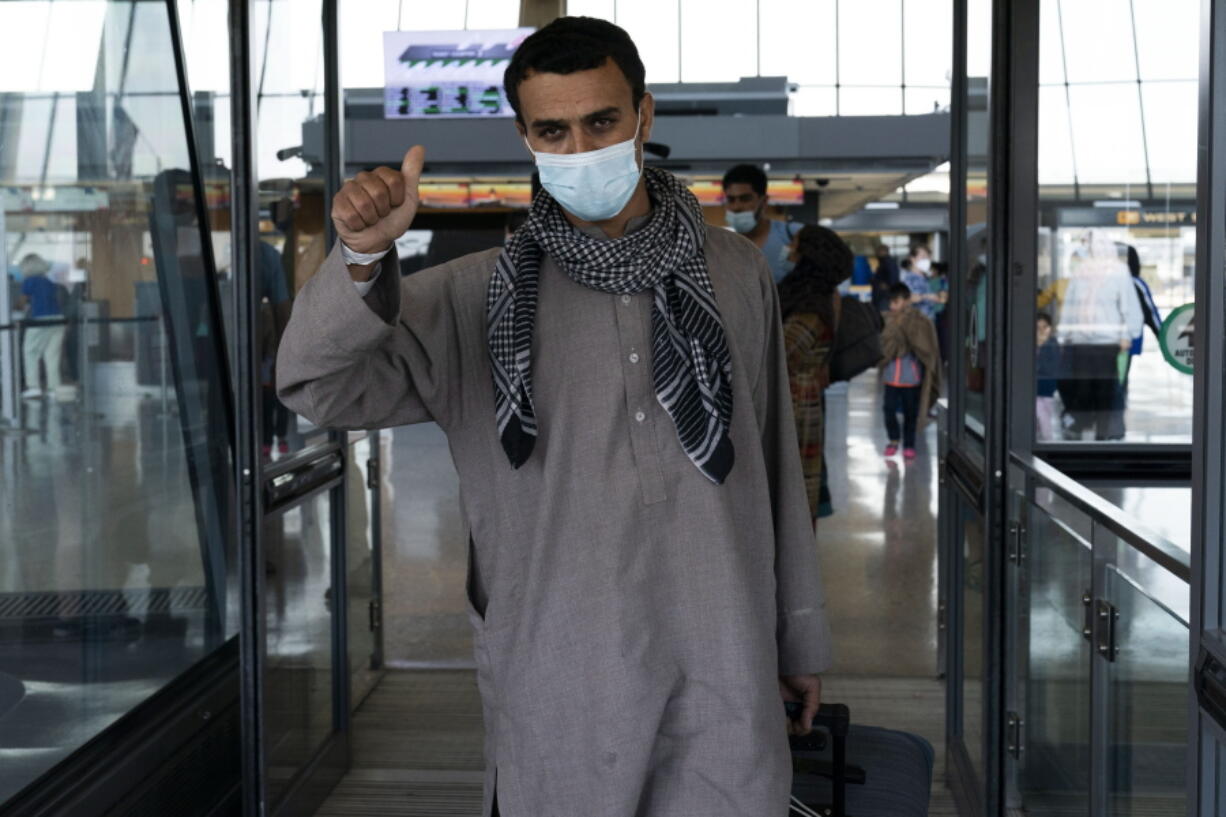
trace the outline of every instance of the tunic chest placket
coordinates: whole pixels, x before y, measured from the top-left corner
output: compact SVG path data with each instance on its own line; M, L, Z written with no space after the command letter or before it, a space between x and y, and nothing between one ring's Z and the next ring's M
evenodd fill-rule
M670 420L657 400L652 376L651 333L650 329L652 293L648 291L635 295L611 295L618 334L630 439L644 503L651 504L663 501L666 497L660 450L655 424L663 419Z

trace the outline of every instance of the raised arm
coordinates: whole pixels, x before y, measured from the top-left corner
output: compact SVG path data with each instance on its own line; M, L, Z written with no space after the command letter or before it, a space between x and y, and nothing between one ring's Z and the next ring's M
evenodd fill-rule
M423 158L420 146L409 151L399 172L386 167L356 176L334 198L332 216L341 240L297 298L279 350L277 367L278 393L287 406L321 426L372 428L434 420L446 428L452 419L459 380L459 340L453 291L448 266L426 270L401 281L393 242L410 226L418 203L417 185ZM355 264L352 253L385 254L380 260L361 259Z

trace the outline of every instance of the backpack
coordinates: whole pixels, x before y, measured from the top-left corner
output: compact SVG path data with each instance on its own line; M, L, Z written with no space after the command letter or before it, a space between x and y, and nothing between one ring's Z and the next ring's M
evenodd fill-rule
M881 333L884 323L882 316L871 304L863 302L856 295L843 295L840 307L840 314L830 358L830 382L848 381L865 371L878 365L883 356L881 345Z

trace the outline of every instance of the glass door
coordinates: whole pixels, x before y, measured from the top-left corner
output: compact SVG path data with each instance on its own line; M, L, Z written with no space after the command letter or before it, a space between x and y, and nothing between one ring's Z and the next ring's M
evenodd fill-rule
M950 222L951 290L949 330L951 337L940 499L943 650L947 711L947 778L964 815L990 814L995 764L996 662L991 612L998 603L997 561L991 547L993 481L987 478L990 448L996 435L991 425L991 396L1001 388L990 363L994 338L991 304L995 288L989 208L990 153L990 95L992 68L993 0L958 0L954 5L954 58Z
M1197 705L1189 707L1189 790L1201 815L1220 814L1226 807L1226 586L1224 534L1226 529L1226 437L1222 419L1226 405L1224 338L1226 334L1226 283L1220 273L1226 261L1226 125L1222 121L1224 103L1221 98L1226 85L1226 59L1220 51L1226 44L1226 12L1221 5L1202 0L1200 45L1198 203L1197 210L1197 267L1217 273L1198 276L1196 290L1198 309L1194 338L1196 352L1194 382L1191 645L1193 692Z

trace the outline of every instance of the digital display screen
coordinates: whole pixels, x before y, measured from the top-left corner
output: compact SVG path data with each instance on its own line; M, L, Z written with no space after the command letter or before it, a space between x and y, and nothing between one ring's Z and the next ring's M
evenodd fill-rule
M443 31L397 31L384 33L385 81L384 114L387 119L502 117L514 116L502 85L503 75L516 48L535 29L527 27L518 29Z

